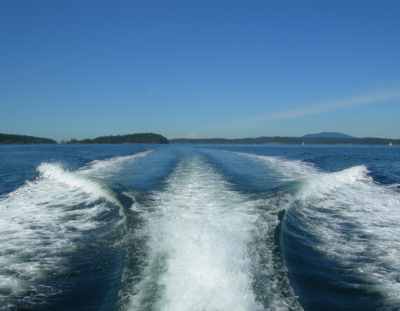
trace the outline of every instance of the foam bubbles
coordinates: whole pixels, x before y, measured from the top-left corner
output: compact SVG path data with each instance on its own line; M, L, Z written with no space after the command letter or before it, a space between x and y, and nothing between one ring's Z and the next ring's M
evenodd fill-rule
M114 204L118 204L112 193L107 190L107 188L101 186L99 183L85 177L81 174L73 173L64 170L60 164L42 163L37 169L41 176L45 180L52 181L59 184L64 184L67 186L71 187L72 190L83 190L80 196L75 197L75 199L84 199L86 201L92 201L101 198L103 198ZM88 196L87 198L83 198L82 195Z
M303 200L319 198L324 198L328 194L337 189L352 185L358 181L366 180L372 181L372 178L367 176L368 171L365 166L356 166L339 172L329 173L321 173L308 178L301 183L301 188L297 194L297 198L301 198Z
M200 157L193 156L180 163L168 181L166 188L161 192L154 193L149 208L140 208L146 224L138 234L145 237L147 241L147 255L140 281L133 288L129 310L143 310L153 307L162 310L264 310L265 306L259 300L253 290L255 279L254 274L267 267L257 261L266 254L254 255L262 249L254 239L260 239L261 227L267 227L268 223L261 224L262 219L254 201L230 189L228 184ZM285 301L276 302L271 298L284 299L278 295L270 295L271 300L262 302L270 306L280 306L275 310L287 310ZM277 285L274 280L267 280L268 285L272 288ZM263 290L268 291L267 285ZM298 305L297 310L302 310Z
M92 180L64 170L61 165L44 163L40 165L38 169L39 175L37 179L28 182L22 187L0 199L0 305L22 295L29 290L31 296L23 298L34 301L45 301L48 296L58 291L43 286L46 279L54 275L64 272L67 268L65 254L72 251L75 247L75 241L80 239L84 233L104 225L104 220L100 221L98 217L111 209L119 208L117 200L102 186Z
M348 286L358 286L375 292L379 292L385 300L385 305L394 306L400 305L400 264L398 260L400 256L400 218L399 214L400 198L397 185L384 186L374 182L365 166L354 166L339 172L327 173L319 170L307 163L297 160L238 153L243 156L249 157L269 168L279 180L292 180L297 182L293 188L289 206L295 210L296 223L310 239L301 236L297 237L302 243L306 243L325 257L336 262L345 268L349 276L357 276L365 284L351 284Z
M322 173L303 182L295 198L296 213L301 221L301 226L319 242L310 244L315 249L348 269L349 273L356 275L371 285L371 289L380 293L386 298L386 302L390 304L400 304L400 264L398 260L400 256L400 218L399 214L400 200L399 193L394 191L390 188L376 183L367 175L368 171L364 166L358 166L334 173Z
M82 168L79 172L81 174L88 175L92 177L101 178L106 178L117 174L121 174L125 168L125 166L135 162L136 161L141 158L149 155L153 150L148 150L146 151L140 152L132 155L115 157L105 160L95 160L91 162L86 166Z
M280 157L275 157L256 155L244 153L235 152L236 154L247 157L267 166L274 173L275 177L283 181L287 181L296 180L318 174L319 170L310 164L304 162L300 160L290 160Z
M156 287L160 294L158 300L152 303L160 305L162 310L258 310L262 309L251 290L252 280L247 247L250 237L251 222L256 221L256 217L246 210L247 204L237 195L226 188L222 180L198 159L196 159L180 166L171 178L165 191L154 194L155 209L145 214L147 225L142 233L148 236L149 251L143 280L138 286L138 294L132 298L132 309L143 309L149 288Z

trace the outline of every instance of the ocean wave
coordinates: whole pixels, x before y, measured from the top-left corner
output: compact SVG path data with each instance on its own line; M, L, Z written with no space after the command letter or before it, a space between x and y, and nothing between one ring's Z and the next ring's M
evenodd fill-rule
M7 308L20 298L27 303L38 304L45 303L49 296L60 292L57 288L48 284L48 280L66 272L68 268L68 256L77 246L77 242L82 240L88 232L103 227L121 219L110 219L105 221L104 215L116 210L120 216L121 207L116 198L104 187L94 181L74 173L64 170L60 164L43 163L38 168L38 177L34 180L25 183L22 187L0 199L0 211L2 216L0 221L0 305Z

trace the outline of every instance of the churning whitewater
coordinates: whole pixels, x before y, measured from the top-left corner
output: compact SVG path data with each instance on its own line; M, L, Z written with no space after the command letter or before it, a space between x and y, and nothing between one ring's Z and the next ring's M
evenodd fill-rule
M0 146L0 309L9 311L24 310L208 310L368 310L391 311L400 309L400 149L396 147L228 146L148 146L144 145L82 146Z
M213 170L205 160L196 155L185 159L178 164L171 177L166 180L167 185L162 191L153 193L150 199L150 206L140 207L146 225L137 234L147 237L147 247L149 251L146 255L146 263L140 282L135 285L136 291L131 300L129 310L147 310L153 306L161 310L263 310L262 296L258 297L253 289L254 276L269 268L262 265L260 251L266 247L258 244L259 235L268 232L268 222L260 223L263 219L256 202L232 190L225 180ZM286 310L292 297L279 300L279 293L272 292L268 293L268 287L273 288L279 285L272 280L265 280L264 284L263 296L270 295L267 300L268 305Z

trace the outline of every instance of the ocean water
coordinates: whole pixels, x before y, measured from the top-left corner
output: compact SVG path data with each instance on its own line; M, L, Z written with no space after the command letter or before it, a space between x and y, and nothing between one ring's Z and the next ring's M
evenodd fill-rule
M389 311L400 310L400 147L391 146L315 146L177 145L29 145L25 146L0 146L0 310L171 310L227 311L238 310L370 310Z

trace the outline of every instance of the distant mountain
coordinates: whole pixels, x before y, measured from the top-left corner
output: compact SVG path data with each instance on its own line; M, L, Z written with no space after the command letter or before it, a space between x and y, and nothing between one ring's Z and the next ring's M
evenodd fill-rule
M320 137L325 138L329 137L336 138L356 138L354 137L346 134L335 132L320 132L322 133L312 134L308 134L301 137Z
M340 134L344 137L321 137L317 136L307 137L281 137L277 136L273 137L243 138L235 139L213 138L196 139L184 138L179 138L168 140L172 144L235 144L268 145L303 145L301 144L310 145L389 145L390 143L393 145L400 145L400 139L394 140L395 139L373 138L352 138L350 135ZM336 135L341 133L332 133ZM319 135L318 133L313 135Z

